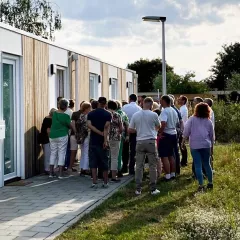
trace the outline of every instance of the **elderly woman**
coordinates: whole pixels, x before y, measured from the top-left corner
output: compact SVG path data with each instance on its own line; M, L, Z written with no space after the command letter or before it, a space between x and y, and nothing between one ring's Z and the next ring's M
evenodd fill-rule
M213 173L210 162L210 158L214 139L214 134L213 125L210 119L210 110L209 106L205 103L200 103L195 106L194 115L186 122L183 134L183 141L182 145L185 146L185 142L188 137L190 138L190 147L193 160L195 168L196 175L199 185L198 191L202 192L204 189L203 180L202 165L206 172L208 183L207 188L212 190L213 186Z
M69 104L68 100L64 99L61 99L59 103L59 110L53 113L52 120L52 124L50 132L50 146L51 150L50 163L50 174L49 176L51 179L54 175L54 165L57 160L58 160L59 172L59 179L63 179L63 168L65 164L65 159L68 142L68 136L69 130L71 127L75 133L75 126L71 125L71 120L69 115L65 113L67 109Z
M52 123L52 117L54 112L58 110L54 108L52 108L49 113L49 115L44 118L41 129L41 143L43 148L44 156L44 169L47 174L50 170L49 166L50 154L51 154L50 145L49 136Z

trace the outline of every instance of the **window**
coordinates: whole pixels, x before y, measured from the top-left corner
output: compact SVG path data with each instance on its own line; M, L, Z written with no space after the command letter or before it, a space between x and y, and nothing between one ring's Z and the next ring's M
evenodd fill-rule
M99 84L98 79L98 75L90 73L89 80L89 89L90 99L97 99L98 97L98 86Z
M64 70L60 69L57 69L57 81L58 89L57 87L58 92L57 90L57 95L60 96L64 97L65 96L64 87Z
M128 83L129 85L128 84L129 88L129 95L132 94L133 94L133 83L131 82Z
M118 96L117 91L118 80L116 79L112 79L111 92L111 96L113 100L118 100Z

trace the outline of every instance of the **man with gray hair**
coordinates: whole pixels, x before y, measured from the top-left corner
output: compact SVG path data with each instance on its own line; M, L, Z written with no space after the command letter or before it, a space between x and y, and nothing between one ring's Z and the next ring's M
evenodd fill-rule
M156 188L157 176L157 166L159 160L157 154L157 144L156 146L157 132L160 128L160 124L158 116L155 112L152 112L153 98L148 97L143 100L143 110L137 112L132 116L131 121L129 127L129 133L137 133L136 162L136 172L135 176L136 184L136 190L135 194L140 196L142 189L142 184L143 172L145 161L145 157L148 156L150 179L150 186L152 195L156 195L161 192Z

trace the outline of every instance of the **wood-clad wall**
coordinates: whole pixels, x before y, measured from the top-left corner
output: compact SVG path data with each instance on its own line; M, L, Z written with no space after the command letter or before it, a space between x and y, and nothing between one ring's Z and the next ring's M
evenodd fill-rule
M133 75L133 91L136 95L138 92L138 78L134 76L136 75L134 73Z
M121 69L118 68L118 100L123 100L122 95L122 73Z
M70 88L71 92L70 90L70 95L71 99L76 99L75 96L75 61L72 61L71 57L70 60L72 62L68 65L70 66L71 63L71 69L70 70L71 72L70 77L71 75L70 84L71 84Z
M88 57L82 56L79 55L79 74L78 72L79 78L79 87L78 91L80 104L83 101L87 101L91 100L89 98L90 94L89 87L89 61Z
M31 38L24 36L22 37L23 47L23 57L24 91L25 119L25 168L26 178L33 176L41 172L43 168L43 161L41 148L37 142L37 138L40 130L43 119L48 114L49 94L48 68L49 64L49 49L47 44Z
M126 96L126 71L122 69L122 89L121 87L122 91L122 100L128 100L128 96Z
M104 63L103 64L102 71L103 71L102 73L103 83L102 87L103 91L103 96L107 98L108 100L109 96L109 75L108 68L108 64Z

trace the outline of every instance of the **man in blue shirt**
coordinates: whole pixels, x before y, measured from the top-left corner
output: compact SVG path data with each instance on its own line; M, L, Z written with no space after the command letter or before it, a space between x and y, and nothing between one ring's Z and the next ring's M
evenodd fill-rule
M91 131L90 137L89 148L89 165L92 171L93 183L91 188L97 188L97 169L103 170L103 176L104 182L103 187L108 187L108 180L109 158L109 130L112 117L111 113L106 110L105 109L108 100L104 97L100 97L98 101L98 108L88 114L88 126Z

